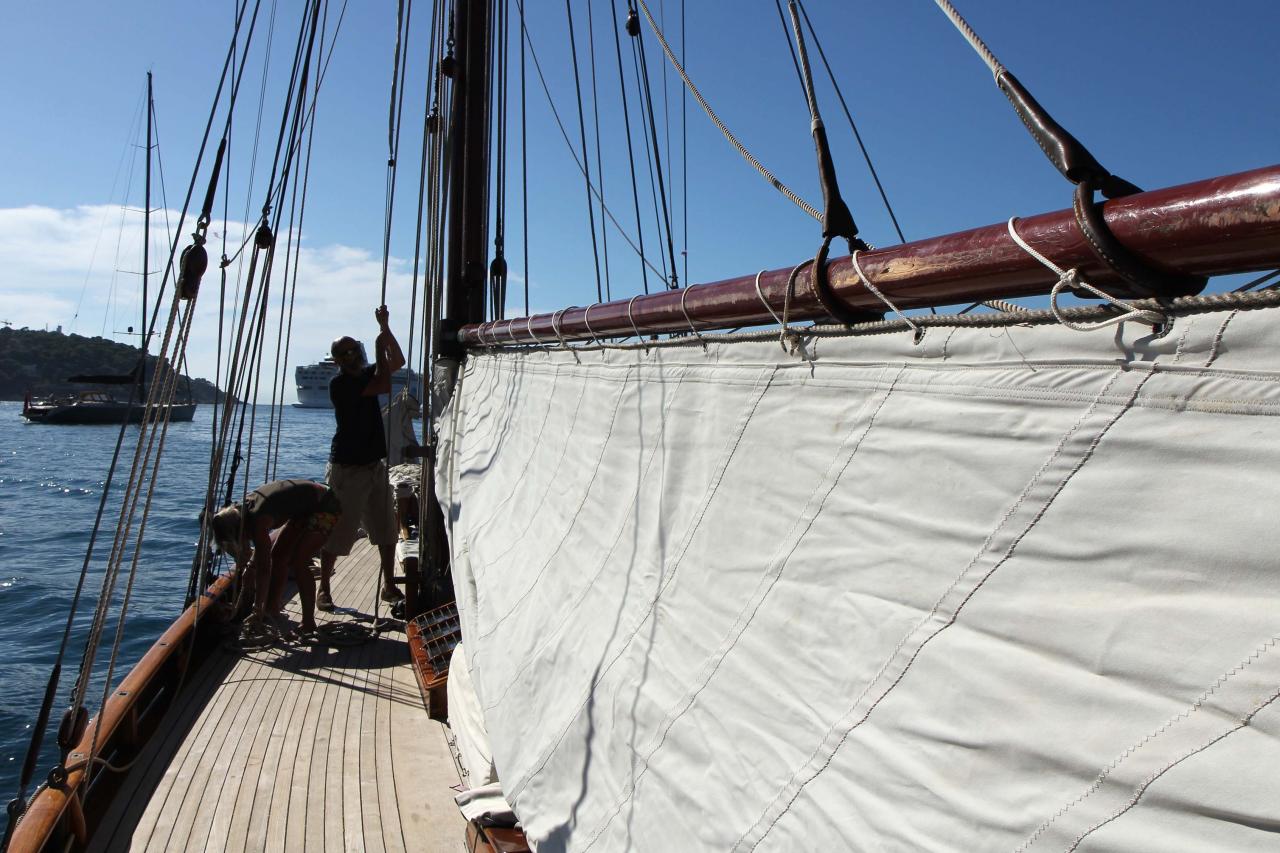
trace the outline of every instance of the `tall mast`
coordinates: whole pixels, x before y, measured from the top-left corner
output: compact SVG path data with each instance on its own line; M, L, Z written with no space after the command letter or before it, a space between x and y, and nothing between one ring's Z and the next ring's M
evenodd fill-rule
M147 105L146 152L144 202L144 230L142 280L141 321L140 333L141 337L140 348L144 362L143 369L145 373L145 355L147 347L147 318L150 227L151 203L151 167L153 104L152 72L147 71Z
M487 258L489 163L489 110L491 37L490 0L461 0L456 5L454 25L457 50L452 117L452 156L450 170L449 220L447 238L446 300L444 314L444 352L456 355L455 333L463 324L483 322L485 309L485 280L488 267Z

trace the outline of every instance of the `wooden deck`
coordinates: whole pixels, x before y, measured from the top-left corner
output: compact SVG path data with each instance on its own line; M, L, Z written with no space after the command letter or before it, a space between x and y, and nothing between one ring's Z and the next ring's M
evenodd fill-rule
M93 850L275 851L459 851L465 849L465 824L452 798L460 780L446 740L447 728L428 718L411 668L404 634L397 629L357 646L311 648L287 646L249 652L222 651L192 676L197 680L170 714L172 727L144 750L91 846ZM376 549L361 541L351 556L340 561L332 584L337 614L319 614L320 620L346 620L371 613L378 563ZM296 598L286 608L296 622L300 614Z

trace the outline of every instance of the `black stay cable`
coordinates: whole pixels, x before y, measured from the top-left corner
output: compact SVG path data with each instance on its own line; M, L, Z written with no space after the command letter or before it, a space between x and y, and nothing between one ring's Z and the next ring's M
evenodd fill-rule
M252 412L256 413L256 395L251 395L254 375L253 371L260 370L260 360L254 356L261 351L261 326L264 318L276 243L274 235L283 211L274 209L274 228L271 219L273 214L272 197L277 189L282 199L286 190L296 147L293 142L302 124L312 57L317 34L320 0L312 0L302 18L297 46L269 180L266 200L263 205L262 216L254 237L255 250L250 259L250 272L245 295L246 311L253 284L253 269L260 253L265 255L258 301L255 310L256 320L249 347L246 351L245 391L252 396L252 403L242 406L236 441L236 449L227 483L227 502L230 502L239 463L242 457L245 419ZM245 465L244 493L248 491L249 464ZM278 188L274 185L278 174L283 176ZM250 422L250 441L252 445L254 424ZM237 359L241 347L238 340L236 349ZM286 137L290 143L286 150Z
M645 295L649 293L648 272L644 257L643 228L641 222L635 160L624 70L620 45L621 41L616 2L611 2L610 7L613 17L613 30L624 121L624 130L626 139L634 208L637 226L637 236L640 254L643 287Z
M880 178L876 170L849 108L838 81L828 61L817 32L810 20L802 0L798 0L798 6L826 71L872 178L882 199L900 242L905 243L905 237ZM779 3L779 11L781 15L781 8Z
M424 224L424 213L426 206L428 166L431 152L433 131L439 124L439 114L432 109L434 87L431 85L437 65L437 48L439 31L441 3L433 4L427 65L428 75L424 86L423 123L416 212L411 294L409 334L407 351L412 358L417 323L417 304Z
M636 93L639 115L639 124L643 143L654 223L655 231L660 247L663 233L661 210L658 199L658 185L654 167L653 147L649 143L649 129L645 117L645 90L640 67L640 57L636 38L630 40L631 47L633 75L636 83ZM658 257L662 267L660 278L664 288L668 286L669 278L666 256L659 246ZM628 17L628 27L634 18Z
M523 28L528 47L529 54L542 91L546 99L554 121L576 166L585 176L586 172L583 165L565 127L564 121L553 99L534 44L527 28ZM620 236L655 274L665 279L665 274L652 264L606 204L604 209L609 222L613 224ZM589 191L600 198L595 188L588 183ZM516 0L518 8L523 6L522 0Z
M682 254L684 279L687 284L690 280L688 268L688 236L688 147L687 124L687 89L681 86L681 139L682 215ZM686 11L685 0L681 0L681 64L687 68Z
M530 312L529 305L528 218L528 164L526 83L526 43L523 5L519 4L518 9L521 30L520 47L520 105L521 141L522 218L523 287L524 305L524 315L528 316Z
M668 200L661 157L661 152L655 114L649 73L643 40L638 23L638 14L633 6L629 10L628 32L633 32L633 37L637 45L644 96L649 122L649 132L658 184L658 192L670 266L668 289L678 289L679 285ZM636 21L634 28L630 23Z
M494 23L495 47L491 54L491 78L494 84L494 103L496 115L491 123L493 128L494 194L493 208L494 220L494 254L489 270L492 311L490 316L496 319L503 319L505 315L508 269L505 254L505 227L508 141L507 136L508 73L507 68L508 35L507 4L504 0L494 0L494 9L491 19Z
M601 210L601 239L602 243L605 293L606 300L612 301L607 228L603 227L605 214L604 209L605 180L602 162L602 149L600 135L600 122L594 30L592 3L588 2L587 7L588 39L591 79L591 90L598 179Z
M571 0L565 0L566 11L578 110L582 155L582 162L587 188L587 204L591 234L597 295L597 302L604 302L600 267L600 260L591 190L590 167L590 158L587 146L579 67L576 48Z
M15 797L7 806L8 820L0 850L6 850L13 832L26 806L26 795L37 766L45 734L59 685L62 665L71 635L95 546L110 493L128 425L127 419L121 425L117 438L76 587L74 591L63 633L32 732L23 764ZM237 15L231 45L228 49L183 207L184 218L191 200L217 108L234 55L235 37L239 32L249 0L243 0ZM73 743L72 736L82 730L83 708L68 710L67 745L61 750L65 754ZM141 387L136 381L131 386L128 406L131 411ZM168 264L172 266L174 254L171 250ZM156 300L163 299L163 284Z

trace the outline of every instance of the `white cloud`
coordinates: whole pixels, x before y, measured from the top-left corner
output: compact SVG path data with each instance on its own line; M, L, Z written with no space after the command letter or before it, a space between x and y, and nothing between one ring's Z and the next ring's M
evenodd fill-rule
M131 213L122 216L119 207L98 205L64 209L33 207L0 209L0 318L15 325L41 329L62 325L64 330L92 336L138 326L139 277L116 272L116 268L135 271L141 268L142 216ZM364 248L341 245L307 246L304 238L299 260L287 377L287 400L293 400L293 366L313 362L326 355L331 339L349 334L370 344L378 329L372 315L380 300L382 259ZM190 373L212 379L216 369L220 277L217 262L221 240L210 235L211 265L203 280L188 355ZM391 310L392 326L404 347L408 345L412 262L393 257L388 269L387 302ZM284 261L283 234L278 244L269 311L263 389L269 388L268 376L274 365ZM168 254L164 241L164 212L153 214L152 271L162 270ZM237 262L228 269L228 291L237 286L237 273L249 265ZM229 236L244 233L241 224L228 224ZM421 311L423 285L420 280L417 307ZM176 226L178 215L170 210L169 221ZM160 275L152 275L152 288L159 285ZM231 307L227 306L226 325L230 327Z

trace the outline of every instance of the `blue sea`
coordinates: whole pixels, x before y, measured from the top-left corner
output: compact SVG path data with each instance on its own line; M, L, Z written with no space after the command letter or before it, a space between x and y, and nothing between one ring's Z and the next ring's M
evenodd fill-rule
M31 732L61 639L120 426L31 425L21 418L21 403L0 402L0 685L0 798L5 804L15 795ZM206 488L214 408L201 404L192 422L170 425L113 682L118 682L181 611L199 530L197 519ZM138 428L129 426L111 494L66 656L51 722L55 731L46 734L41 764L27 793L45 776L56 757L54 736L78 672L86 629L96 603ZM281 439L275 477L322 479L334 423L331 410L287 408L274 410ZM259 406L249 475L253 486L272 478L264 468L266 440L273 410ZM115 621L108 623L87 704L91 714L97 714ZM114 614L125 582L126 563L118 585Z

